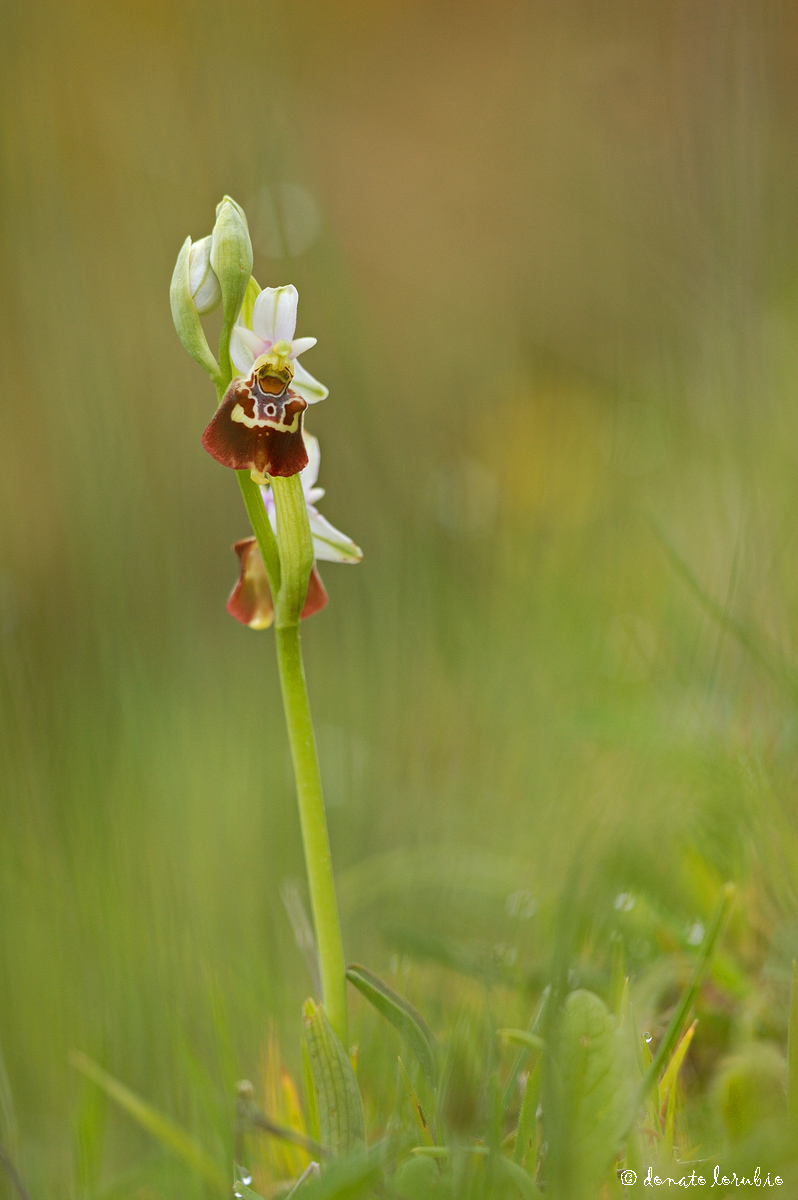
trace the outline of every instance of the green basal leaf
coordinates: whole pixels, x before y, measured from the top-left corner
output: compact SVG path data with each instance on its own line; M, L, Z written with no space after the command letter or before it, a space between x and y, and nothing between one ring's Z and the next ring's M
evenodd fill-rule
M434 1091L437 1083L437 1046L434 1036L421 1015L412 1005L369 969L358 964L351 964L347 969L347 978L361 993L397 1030L410 1047L418 1061L429 1087Z
M556 1059L547 1081L546 1109L549 1150L547 1161L551 1187L550 1194L558 1200L583 1200L594 1196L619 1149L628 1126L634 1100L634 1089L628 1043L601 999L593 993L578 989L567 997L560 1020L556 1049Z
M215 1188L229 1189L229 1177L222 1172L200 1146L196 1144L190 1135L168 1117L161 1113L96 1064L83 1053L74 1050L70 1057L72 1063L82 1074L95 1083L113 1100L167 1149L179 1157Z
M303 1010L307 1048L316 1099L321 1143L335 1154L345 1154L364 1145L365 1140L362 1104L358 1086L349 1058L329 1022L322 1006L308 999Z
M310 1056L306 1039L303 1039L301 1048L302 1052L302 1064L303 1078L307 1100L307 1127L313 1139L319 1142L321 1141L318 1106Z

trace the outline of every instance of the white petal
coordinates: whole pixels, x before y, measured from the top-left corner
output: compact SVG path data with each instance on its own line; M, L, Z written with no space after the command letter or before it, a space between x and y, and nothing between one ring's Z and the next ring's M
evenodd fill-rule
M231 358L237 370L247 376L251 370L255 359L265 352L263 341L243 325L239 323L233 327L230 344L230 352Z
M308 509L310 526L313 537L314 550L317 560L356 563L362 559L362 551L347 535L336 529L320 514L310 505Z
M203 315L214 311L221 301L221 290L219 281L210 263L210 255L211 235L191 245L189 263L189 288L198 312Z
M317 343L317 339L312 337L307 337L303 338L295 339L291 342L291 355L292 359L296 359L300 355Z
M286 285L278 288L266 288L258 295L253 309L252 328L263 340L274 342L280 340L292 341L295 332L298 297L297 289L292 285Z
M318 487L310 487L305 493L306 503L310 506L315 505L317 501L323 498L326 493L324 488Z
M294 374L291 386L309 405L316 403L324 399L329 393L328 389L305 370L301 363L294 361Z
M261 486L260 490L265 508L271 524L276 533L276 508L273 494L270 486Z
M318 477L320 462L320 448L318 438L303 430L303 438L308 458L308 463L301 473L302 486L307 500L309 492L313 489Z

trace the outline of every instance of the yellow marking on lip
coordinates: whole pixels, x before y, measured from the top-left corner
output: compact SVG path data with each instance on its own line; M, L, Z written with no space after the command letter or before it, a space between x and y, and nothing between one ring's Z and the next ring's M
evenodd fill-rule
M247 415L240 403L237 403L231 411L231 419L246 426L251 429L256 428L270 428L278 432L284 432L288 433L297 431L300 413L295 413L291 424L287 426L283 421L278 422L273 419L265 419L261 420Z

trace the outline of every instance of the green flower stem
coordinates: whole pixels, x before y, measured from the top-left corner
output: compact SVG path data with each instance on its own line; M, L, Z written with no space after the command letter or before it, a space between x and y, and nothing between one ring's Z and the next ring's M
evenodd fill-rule
M237 470L239 485L252 529L255 535L262 556L273 598L279 595L281 584L281 570L280 557L277 542L268 517L258 485L252 479L248 470Z
M328 1019L344 1048L348 1048L348 1018L345 965L326 817L315 740L302 659L299 623L313 560L313 547L304 496L299 475L286 478L271 478L276 507L282 583L275 605L275 636L283 700L293 764L313 917L317 941L324 1004Z

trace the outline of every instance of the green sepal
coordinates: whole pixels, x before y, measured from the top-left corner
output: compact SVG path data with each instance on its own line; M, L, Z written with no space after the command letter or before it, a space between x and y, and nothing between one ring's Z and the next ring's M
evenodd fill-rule
M320 1141L335 1154L346 1154L363 1146L365 1142L363 1110L357 1082L348 1056L331 1026L322 1006L309 999L303 1008L306 1042L318 1113Z
M260 287L254 277L250 277L241 307L240 315L242 323L248 328L252 329L252 319L255 302L262 289Z
M376 1009L387 1020L394 1026L413 1052L431 1090L435 1090L437 1082L437 1046L434 1036L421 1015L412 1005L369 969L358 964L351 964L347 969L347 978Z
M188 237L184 243L178 255L172 278L170 289L170 305L175 329L185 349L219 387L221 380L221 374L219 366L210 349L196 308L190 292L189 275L189 263L192 239Z

